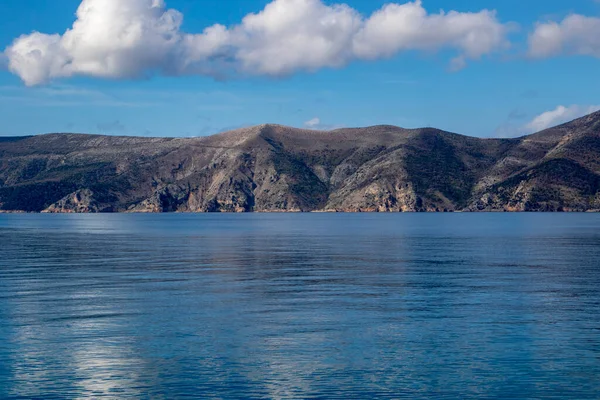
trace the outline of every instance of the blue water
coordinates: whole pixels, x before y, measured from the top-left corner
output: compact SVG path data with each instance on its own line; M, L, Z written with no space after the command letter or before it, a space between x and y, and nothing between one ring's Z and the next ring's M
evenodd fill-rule
M372 398L447 399L483 398L530 399L600 399L600 214L288 214L202 215L171 214L167 215L0 215L0 399L116 398L278 399L283 398L362 399Z

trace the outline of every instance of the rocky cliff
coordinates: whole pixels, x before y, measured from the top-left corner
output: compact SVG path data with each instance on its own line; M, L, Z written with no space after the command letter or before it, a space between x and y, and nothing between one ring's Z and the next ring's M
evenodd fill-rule
M561 126L518 139L483 139L464 136L429 128L409 130L391 126L336 130L326 132L297 129L275 125L263 125L200 138L147 138L68 134L0 138L0 211L53 212L222 212L341 211L384 212L413 211L583 211L600 210L600 112Z

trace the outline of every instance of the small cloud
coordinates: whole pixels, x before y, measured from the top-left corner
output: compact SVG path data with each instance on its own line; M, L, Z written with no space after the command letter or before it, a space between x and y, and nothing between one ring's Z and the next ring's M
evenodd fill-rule
M467 64L466 58L463 56L459 56L452 59L449 66L449 70L452 72L457 72L465 68L466 68Z
M600 35L600 18L587 16L576 14L571 14L559 22L552 21L546 22L538 22L535 29L529 36L529 48L528 53L531 58L547 58L562 55L560 54L589 56L600 58L600 41L597 39Z
M538 132L570 121L600 110L600 105L589 105L591 106L573 105L568 107L560 105L553 110L548 111L541 114L532 119L529 123L524 126L525 130L530 133Z
M517 122L527 117L527 113L517 109L510 112L506 120L499 126L495 129L494 136L500 138L512 138L542 131L546 129L554 127L600 110L600 105L581 105L563 106L561 105L552 110L544 112L536 116L526 123Z
M321 122L320 118L316 117L309 120L304 123L305 127L312 129L314 129L318 127L321 123Z
M320 118L316 117L312 119L305 122L304 125L307 129L318 130L323 131L327 131L342 128L344 127L341 125L323 124Z
M103 133L110 133L121 132L125 130L127 128L118 120L117 120L110 122L98 123L97 126L98 130L102 132Z

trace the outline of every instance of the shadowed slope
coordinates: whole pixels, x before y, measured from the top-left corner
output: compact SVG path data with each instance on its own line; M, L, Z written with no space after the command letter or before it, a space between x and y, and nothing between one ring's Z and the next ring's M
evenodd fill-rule
M429 128L411 130L388 126L334 130L327 132L298 129L277 125L263 125L200 138L147 138L68 134L55 134L0 139L0 210L60 212L168 212L179 211L202 212L295 211L544 211L600 209L600 113L595 113L567 124L532 135L515 139L478 139Z

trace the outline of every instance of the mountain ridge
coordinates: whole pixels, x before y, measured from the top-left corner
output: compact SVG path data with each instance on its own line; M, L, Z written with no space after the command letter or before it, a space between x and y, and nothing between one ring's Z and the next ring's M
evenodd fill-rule
M600 211L600 111L564 124L530 135L510 139L478 138L431 128L406 129L389 125L323 131L293 128L275 124L265 124L196 138L166 138L62 133L0 138L0 212L252 212L319 211L368 212L451 211Z

